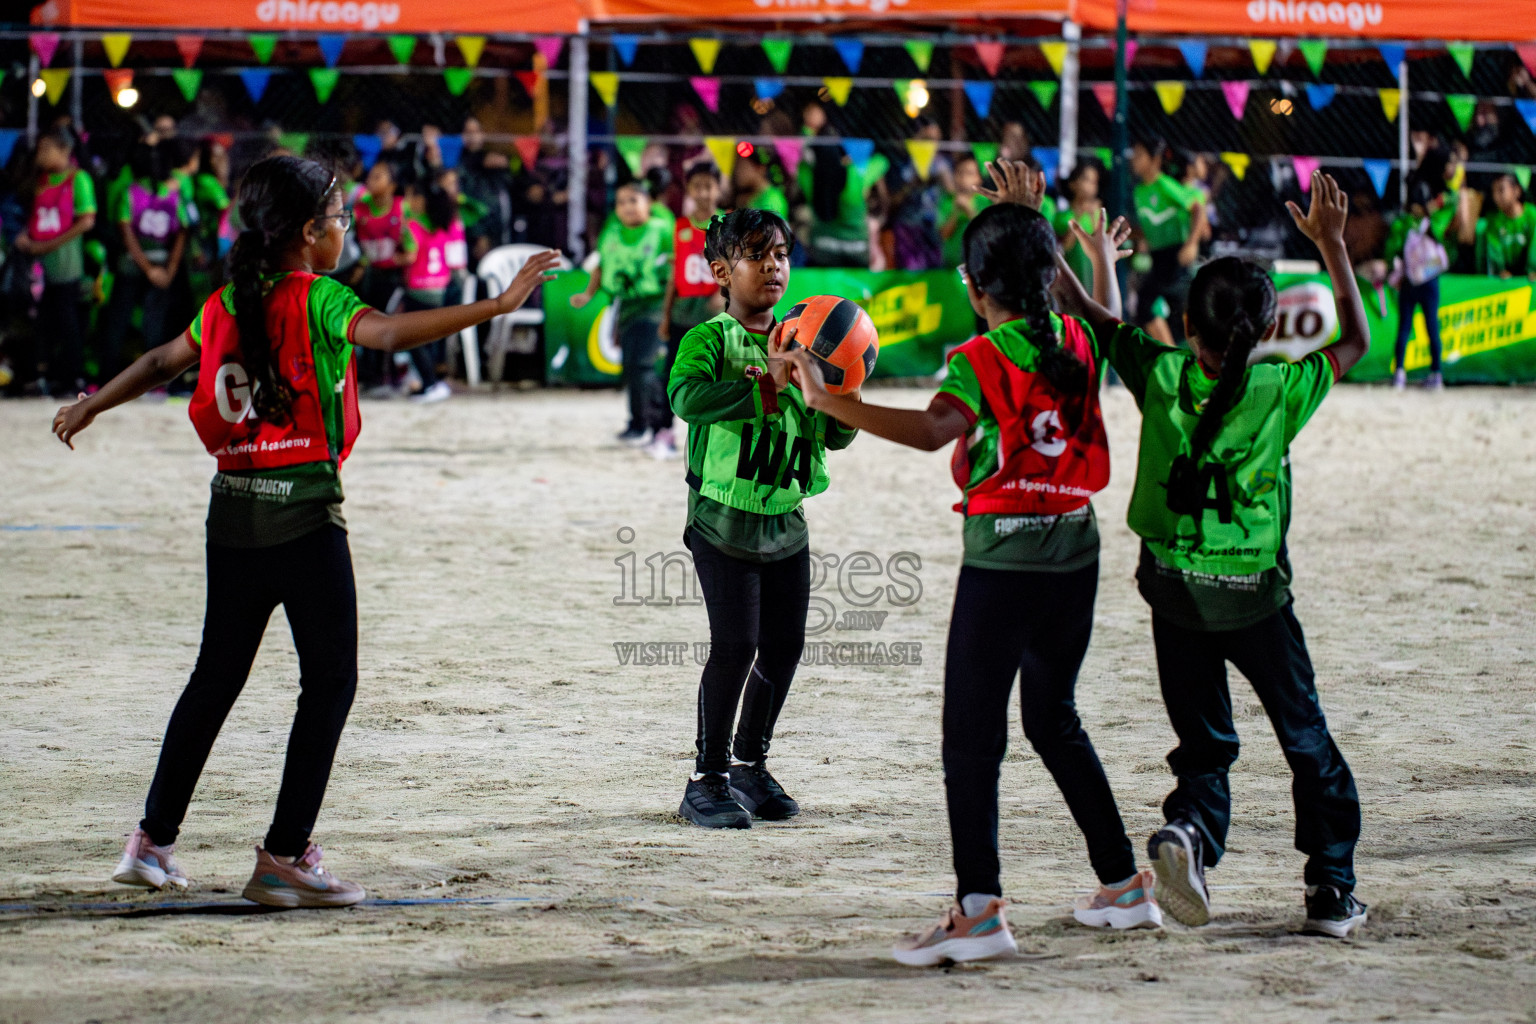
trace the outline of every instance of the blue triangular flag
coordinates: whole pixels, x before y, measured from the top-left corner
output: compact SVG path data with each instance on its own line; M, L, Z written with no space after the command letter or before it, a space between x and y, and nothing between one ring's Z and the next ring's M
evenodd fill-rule
M980 118L988 118L994 91L994 83L987 81L967 81L963 83L965 92Z
M1327 84L1308 84L1305 88L1310 105L1315 110L1321 110L1334 100L1336 93L1336 86Z
M1196 40L1187 40L1178 43L1178 47L1195 78L1202 78L1208 51L1207 43Z
M867 164L873 154L874 144L873 139L863 138L842 138L840 142L843 150L854 165L861 169Z
M1051 188L1055 185L1060 164L1060 148L1052 148L1036 147L1031 151L1033 156L1038 160L1045 175L1047 186Z
M444 168L455 168L459 164L463 146L463 140L461 135L452 135L444 134L439 137L438 144Z
M635 35L624 34L610 36L610 42L625 68L631 66L636 56L639 41L639 37Z
M239 72L239 76L248 92L253 103L259 102L267 86L272 72L268 69L246 69Z
M1384 197L1388 181L1392 168L1392 161L1385 159L1366 159L1362 161L1364 168L1369 176L1373 186L1379 197Z
M317 43L328 68L334 68L338 62L347 39L346 34L322 34L317 37Z
M782 93L785 87L782 80L774 78L756 78L754 82L754 92L757 97L767 100L775 99Z
M1536 100L1528 99L1516 99L1515 104L1521 116L1531 131L1536 134Z
M1403 63L1406 57L1406 51L1404 46L1396 44L1384 44L1378 43L1377 48L1380 56L1395 78L1399 65Z
M846 38L838 38L833 40L833 44L851 74L857 74L861 63L864 50L864 44L860 39Z
M353 142L364 169L370 168L376 161L382 148L382 141L376 134L358 134L353 137Z
M15 145L22 133L21 129L0 129L0 168L8 163Z

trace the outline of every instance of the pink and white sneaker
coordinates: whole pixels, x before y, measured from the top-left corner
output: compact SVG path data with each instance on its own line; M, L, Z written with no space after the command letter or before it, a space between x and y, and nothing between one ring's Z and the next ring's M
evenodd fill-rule
M321 908L350 906L364 899L367 892L356 883L340 879L321 866L322 848L311 842L302 856L290 864L278 859L260 847L256 847L257 859L253 875L242 892L244 898L263 905L284 908Z
M164 847L156 846L141 828L135 828L129 837L122 858L112 876L114 882L159 890L169 885L183 890L188 887L189 881L177 864L173 856L174 844Z
M1016 942L1007 924L1005 913L1006 903L1000 896L990 900L980 913L973 917L967 917L959 906L951 906L940 920L914 935L896 943L892 950L893 959L904 965L922 967L1010 956L1017 952Z
M1115 929L1158 928L1162 926L1162 915L1154 894L1155 878L1151 871L1143 869L1122 885L1114 888L1102 885L1093 896L1077 899L1073 916L1078 922L1091 927L1106 927Z

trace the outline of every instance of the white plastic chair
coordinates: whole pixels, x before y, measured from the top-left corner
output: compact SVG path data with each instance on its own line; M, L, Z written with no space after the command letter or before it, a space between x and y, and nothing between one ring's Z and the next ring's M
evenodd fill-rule
M491 322L486 344L486 350L491 378L498 383L501 379L507 352L531 353L537 347L534 329L545 322L544 309L526 307L495 317ZM488 295L498 295L507 288L529 258L546 251L546 247L526 244L511 244L494 248L482 258L477 269L477 277L484 281ZM466 375L472 385L479 382L480 370L473 329L468 329L461 336L461 345L465 354ZM466 281L465 302L474 301L474 277ZM556 269L567 270L573 266L563 255Z

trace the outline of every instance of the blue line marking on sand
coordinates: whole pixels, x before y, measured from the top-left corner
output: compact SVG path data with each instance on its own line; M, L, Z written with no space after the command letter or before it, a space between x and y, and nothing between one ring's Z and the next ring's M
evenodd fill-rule
M0 524L0 532L72 532L95 531L118 531L135 530L139 527L135 524L70 524L56 525L34 524L23 525L17 524Z

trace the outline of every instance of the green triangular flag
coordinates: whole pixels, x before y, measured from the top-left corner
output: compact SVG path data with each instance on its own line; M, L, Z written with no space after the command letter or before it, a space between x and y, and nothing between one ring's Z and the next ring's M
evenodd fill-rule
M620 135L615 138L615 145L620 154L624 159L632 174L638 177L641 172L641 162L643 153L647 145L647 140L644 136L632 135Z
M406 65L410 63L417 41L416 37L412 35L390 35L388 39L388 45L397 62L402 65Z
M1107 147L1094 149L1095 155L1105 168L1113 168L1113 151Z
M278 38L275 34L252 34L248 36L248 41L259 62L264 65L269 62L273 54Z
M1052 80L1029 81L1028 86L1043 109L1049 110L1059 90L1059 82Z
M473 68L461 67L445 68L443 73L450 93L455 96L463 95L475 73Z
M1460 68L1464 76L1470 81L1471 69L1475 51L1473 44L1464 42L1447 43L1446 49Z
M904 45L909 55L920 71L926 74L930 67L934 44L927 40L908 40Z
M327 102L332 94L339 80L340 74L339 69L319 68L309 68L309 76L318 101L323 104Z
M1477 97L1469 94L1448 94L1444 98L1464 133L1469 127L1477 102Z
M907 97L911 84L912 80L908 79L895 79L892 84L900 103L904 105L907 103Z
M1520 184L1523 190L1528 190L1530 184L1531 174L1531 167L1524 165L1516 165L1511 168L1511 173L1513 173Z
M997 159L1000 148L999 144L994 142L974 142L971 146L972 152L975 158L984 171L986 164Z
M171 73L175 83L187 102L192 102L198 94L203 74L202 69L173 69Z
M287 132L279 134L278 144L296 155L303 155L309 139L309 133L297 132Z
M1315 78L1320 74L1328 48L1326 41L1313 39L1299 40L1296 46L1302 53Z
M787 68L793 44L791 40L779 38L766 38L761 41L761 46L770 63L778 74L784 74Z

